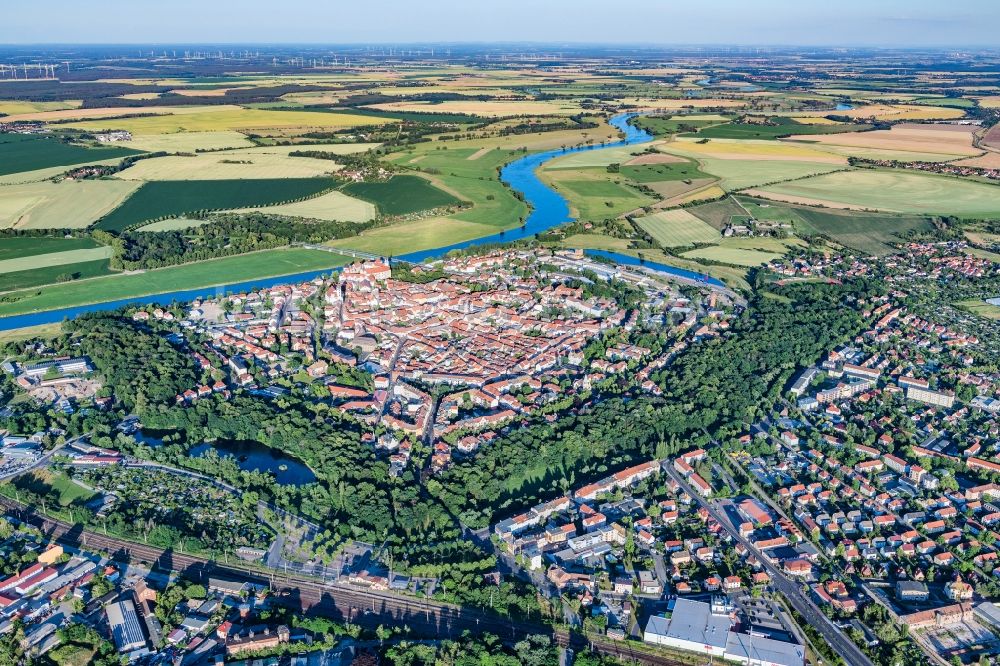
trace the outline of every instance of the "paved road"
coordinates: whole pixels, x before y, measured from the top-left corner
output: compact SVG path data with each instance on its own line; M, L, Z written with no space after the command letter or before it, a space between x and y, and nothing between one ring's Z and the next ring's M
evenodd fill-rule
M851 666L874 666L870 659L839 628L834 625L802 591L798 583L792 581L761 552L746 539L741 536L722 511L717 508L714 503L703 498L678 474L669 466L667 471L681 486L690 495L718 521L734 539L740 543L760 561L772 579L772 587L780 592L786 597L793 608L804 618L805 622L815 628L829 645Z

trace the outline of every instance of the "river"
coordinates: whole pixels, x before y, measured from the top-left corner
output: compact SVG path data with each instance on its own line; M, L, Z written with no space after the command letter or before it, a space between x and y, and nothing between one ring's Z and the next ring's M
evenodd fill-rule
M532 209L522 226L488 236L446 246L402 255L399 259L417 263L430 259L438 258L451 251L489 244L507 243L530 238L539 233L572 221L568 203L563 196L542 182L537 173L538 168L550 160L573 153L646 143L652 141L653 135L627 122L637 114L623 113L610 118L609 123L624 134L624 139L610 143L587 145L527 155L508 164L501 171L501 180L514 190L520 193ZM0 317L0 331L53 323L91 312L116 309L128 305L144 305L191 301L200 298L215 298L226 294L266 288L276 285L307 281L319 276L334 273L336 269L321 270L193 289L168 292L25 314ZM719 282L710 277L661 264L646 262L645 266L679 276L719 286ZM624 264L637 265L638 261L634 257L608 252L591 252Z

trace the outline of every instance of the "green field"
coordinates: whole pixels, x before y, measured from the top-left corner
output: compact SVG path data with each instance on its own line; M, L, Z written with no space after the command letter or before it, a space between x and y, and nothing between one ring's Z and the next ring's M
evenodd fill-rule
M730 224L734 217L745 219L746 213L730 196L721 200L700 205L686 209L691 213L717 230L721 231Z
M38 470L17 478L10 484L19 490L31 492L44 496L50 496L54 498L59 506L82 505L95 496L94 492L88 490L75 483L65 474L60 472L54 473L47 470Z
M0 303L0 316L28 313L187 289L193 289L266 277L278 276L337 267L351 261L349 257L324 251L295 248L272 250L199 262L138 273L109 276L7 293Z
M327 242L328 246L353 249L388 256L396 256L422 250L437 248L497 233L497 228L487 224L459 220L455 216L443 217L434 216L415 220L411 220L367 230L358 236Z
M79 238L66 238L59 236L24 237L13 236L11 237L0 237L0 261L43 254L83 249L92 249L100 246L93 239L85 237Z
M84 262L97 261L103 259L110 259L113 254L113 248L109 246L101 246L93 248L78 249L0 260L0 275L7 273L47 267L57 267Z
M799 235L806 236L822 235L836 243L868 254L883 255L895 251L890 244L901 241L898 235L913 230L928 230L932 228L928 219L923 217L826 209L773 202L743 197L739 197L740 201L754 217L760 220L791 224Z
M108 258L71 264L33 268L12 272L0 273L0 291L7 291L57 283L63 280L75 280L111 274Z
M397 175L384 182L371 182L351 183L343 187L342 191L349 195L374 204L382 214L389 216L405 215L431 209L459 204L459 199L433 185L424 178L410 175Z
M768 120L773 124L766 125L746 123L729 123L702 128L695 133L683 135L703 138L734 139L747 139L770 140L793 135L828 134L856 131L865 127L853 124L806 124L797 122L789 118L775 117Z
M843 169L842 165L820 162L785 160L727 159L706 157L701 159L702 170L721 178L720 186L727 191L732 191L801 178Z
M319 194L336 186L336 181L328 178L303 178L299 179L285 179L186 181L161 181L145 183L120 206L98 221L97 228L115 231L124 230L142 222L204 210L218 210L284 203Z
M696 243L712 243L722 238L718 230L700 219L684 208L659 212L645 217L638 218L634 221L661 245L665 247L678 247L692 245Z
M138 151L119 147L87 147L76 144L66 143L55 137L42 135L0 134L0 175L4 175L59 166L67 166L139 154Z
M895 170L856 170L821 175L811 178L765 187L762 191L779 197L783 195L810 200L796 203L824 203L829 206L840 205L903 213L951 215L975 217L995 217L1000 214L1000 187L990 184L966 181L953 177L931 175Z
M667 163L643 165L625 165L620 167L621 175L640 183L687 180L711 178L712 176L699 170L697 163L692 161L683 163Z
M724 124L728 122L723 118L700 118L696 117L690 118L683 115L674 116L640 116L631 122L657 136L697 131L710 126Z
M0 227L10 227L22 229L66 229L86 227L102 216L108 214L121 204L140 187L140 183L106 179L99 180L63 181L58 183L47 181L0 186Z
M974 314L987 319L994 320L1000 320L1000 307L986 302L980 299L968 299L970 300L959 301L954 304Z
M564 169L541 172L544 179L550 182L566 198L578 219L598 221L614 217L651 203L655 200L627 186L619 174L608 173L605 168Z
M750 267L762 265L780 257L781 253L768 252L750 248L719 246L710 246L689 251L682 254L682 256L693 259L704 259L733 265Z

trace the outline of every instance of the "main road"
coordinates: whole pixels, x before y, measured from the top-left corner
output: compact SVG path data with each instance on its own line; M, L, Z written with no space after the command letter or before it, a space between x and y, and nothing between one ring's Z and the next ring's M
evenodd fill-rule
M718 509L715 504L702 496L683 478L668 466L667 473L732 536L736 541L740 543L761 562L772 580L772 585L787 598L792 607L803 617L805 621L820 633L825 641L851 666L874 666L873 662L863 653L861 649L824 615L812 600L804 594L798 584L791 580L748 540L742 537L723 512Z

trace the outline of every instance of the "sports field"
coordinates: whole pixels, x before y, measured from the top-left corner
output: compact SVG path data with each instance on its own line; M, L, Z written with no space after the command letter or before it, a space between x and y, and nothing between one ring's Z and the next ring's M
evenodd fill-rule
M145 183L120 206L98 221L97 228L109 230L123 230L148 220L205 210L219 210L284 203L315 195L333 188L337 182L328 178L302 178L296 179L156 181Z
M384 182L372 182L350 183L342 188L344 193L375 205L382 214L392 216L403 215L460 203L459 199L433 185L424 178L408 175L397 175Z
M974 217L986 217L1000 215L1000 186L964 181L957 178L899 171L879 170L855 170L821 175L807 179L760 188L760 192L771 198L793 197L795 203L814 203L834 207L855 207L896 212L925 214L964 215Z
M711 243L721 239L721 234L714 228L685 209L674 209L635 219L638 225L664 247L677 247L701 243Z
M309 178L334 174L341 166L330 160L286 156L281 154L230 152L226 151L184 156L169 156L140 160L127 169L116 174L117 179L148 181L164 180L220 180Z
M376 206L369 202L352 197L340 191L335 190L324 194L298 202L273 206L242 209L236 212L246 212L255 211L278 215L333 221L340 221L361 222L370 220L376 217L378 213ZM170 221L162 221L143 227L143 230L152 231L154 227Z
M7 294L0 304L0 316L48 310L178 290L192 289L265 277L285 275L336 267L348 263L351 258L325 251L294 248L273 250L188 264L126 275L115 275L18 291Z
M5 186L0 187L0 228L49 229L83 228L114 209L139 188L140 183L114 180L86 180L82 181L66 181L55 183L48 181Z
M74 165L138 154L137 151L119 147L92 147L64 142L54 137L43 135L0 134L0 175L4 175L53 167Z

